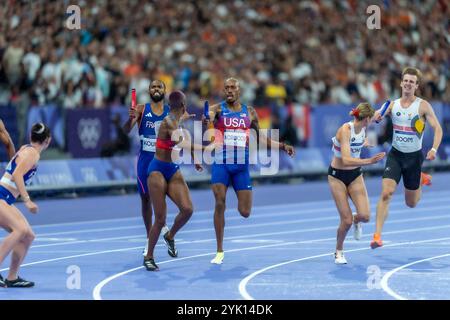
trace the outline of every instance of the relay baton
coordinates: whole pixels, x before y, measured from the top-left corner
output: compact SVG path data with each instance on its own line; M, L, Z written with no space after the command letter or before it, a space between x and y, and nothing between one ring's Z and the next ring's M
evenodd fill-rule
M390 104L390 100L387 100L382 107L380 115L381 115L382 118L385 114ZM380 121L376 121L378 124L381 120Z
M204 103L204 115L206 119L209 119L209 102L206 100Z

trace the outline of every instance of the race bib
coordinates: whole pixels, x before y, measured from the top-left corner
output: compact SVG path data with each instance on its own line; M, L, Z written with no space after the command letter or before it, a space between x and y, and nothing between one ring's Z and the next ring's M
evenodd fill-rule
M154 138L147 138L143 137L142 140L142 147L143 151L152 152L156 152L156 139Z
M233 131L225 131L224 136L224 145L228 146L241 147L246 147L247 137L246 133L245 132Z

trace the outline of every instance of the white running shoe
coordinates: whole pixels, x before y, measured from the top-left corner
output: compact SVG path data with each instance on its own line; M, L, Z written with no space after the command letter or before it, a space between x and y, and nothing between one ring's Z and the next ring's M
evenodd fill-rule
M170 230L166 224L162 229L161 232L162 235L164 235L168 232L170 231Z
M224 256L224 252L217 252L215 258L210 261L210 263L215 264L222 264L223 262Z
M355 223L355 222L353 223L354 229L354 239L356 240L360 240L362 236L362 222ZM353 222L355 218L357 214L357 213L352 213L353 217Z
M146 256L148 252L148 237L145 245L145 249L144 247L142 254L144 256ZM166 224L162 229L162 230L161 234L163 235L167 233L169 230L170 232L170 230Z
M148 239L146 239L146 243L143 251L142 254L144 257L147 255L148 251Z
M335 254L335 264L347 264L347 260L345 259L344 254L342 250L337 250Z

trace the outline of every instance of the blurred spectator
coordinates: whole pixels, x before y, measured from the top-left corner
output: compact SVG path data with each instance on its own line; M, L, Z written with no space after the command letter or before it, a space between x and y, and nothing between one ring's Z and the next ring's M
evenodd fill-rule
M37 101L39 105L58 102L64 108L92 107L99 108L117 104L128 105L130 88L137 87L140 102L148 101L147 92L149 80L158 78L165 82L168 92L178 87L186 92L190 102L201 106L200 100L207 98L213 103L222 98L223 80L232 75L240 79L242 99L250 105L282 108L292 102L314 106L319 103L338 103L353 104L365 99L373 104L398 96L401 69L407 65L418 67L424 75L419 93L431 100L450 101L450 88L447 84L450 76L450 7L447 1L379 1L382 11L381 30L369 30L366 25L368 0L282 1L269 0L149 1L144 4L140 1L79 1L82 15L82 30L69 30L63 27L67 1L37 1L3 1L0 11L0 103ZM126 12L133 12L133 19L129 18Z
M62 107L65 109L72 109L81 106L82 100L82 94L81 90L78 85L74 85L73 81L69 80L66 84L63 93Z
M0 18L6 22L0 25L0 56L2 64L0 71L0 82L6 83L10 92L24 77L40 96L40 101L54 100L58 96L66 96L67 81L77 86L81 80L85 101L89 107L102 107L115 101L125 101L133 83L146 83L154 78L161 78L167 85L167 89L179 88L198 97L221 98L221 83L226 76L235 76L242 79L243 98L249 103L257 106L271 100L316 103L353 103L363 99L372 103L379 102L395 94L399 83L398 73L405 65L414 65L424 72L422 93L430 99L449 100L448 80L449 76L449 28L448 19L450 7L445 1L385 1L381 4L383 12L382 30L369 30L366 26L367 15L365 11L371 1L267 1L249 0L176 2L172 1L151 1L143 5L137 1L106 1L80 2L82 17L82 30L78 32L65 29L61 20L65 11L65 2L38 1L7 1L0 11ZM124 13L131 10L136 13L131 21ZM82 80L84 74L93 74L88 79ZM3 97L9 96L3 91Z
M102 146L101 157L111 157L118 154L124 154L129 152L131 144L130 143L130 139L127 133L123 130L121 122L121 118L119 114L115 114L112 121L115 127L116 131L116 139L106 143Z
M297 129L295 126L293 120L293 118L290 114L286 119L286 120L282 127L280 134L280 141L282 141L296 147L300 145L297 133Z

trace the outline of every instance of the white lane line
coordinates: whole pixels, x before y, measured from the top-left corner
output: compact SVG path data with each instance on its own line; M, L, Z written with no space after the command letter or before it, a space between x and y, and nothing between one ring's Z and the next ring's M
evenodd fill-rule
M108 222L119 222L136 220L140 221L142 217L135 217L104 219L70 222L65 223L45 224L32 226L36 229L49 227L68 226L74 226L88 224L94 224ZM305 206L321 206L325 203L332 205L334 200L320 200L318 201L300 202L285 204L269 205L255 206L251 209L255 210L274 209L294 207L302 206L301 210ZM433 203L445 201L450 199L450 192L448 191L435 191L431 192L423 193L423 199L420 200L419 206L423 203ZM394 197L391 203L391 206L404 204L404 199L400 197ZM195 214L211 214L213 211L213 207L209 210L195 211ZM380 196L373 196L368 198L370 202L377 201ZM226 213L237 212L236 210L227 210ZM446 194L449 197L445 197Z
M127 251L138 249L143 247L134 247L130 248L126 248L109 250L95 252L91 252L82 254L67 256L50 259L42 260L37 261L23 264L22 263L21 268L24 267L35 265L52 262L70 259L89 256L97 255L101 254L118 252ZM0 269L0 272L8 271L10 269L8 268L3 268L5 269Z
M141 221L143 219L140 217L130 217L126 218L90 220L83 221L62 223L48 224L36 225L32 227L35 228L56 227L61 226L73 226L87 224L95 223L114 222L120 222L133 220L137 220ZM299 202L286 204L272 205L267 205L255 206L251 209L261 210L277 208L285 208L302 206L310 206L314 207L325 202L329 202L332 203L332 200L328 200L324 201ZM213 208L208 210L204 210L194 211L194 214L198 215L205 214L210 214L214 212ZM233 212L238 213L237 209L233 209L225 211L227 213ZM176 211L171 214L176 215Z
M102 288L108 283L115 279L132 272L137 270L144 269L144 265L139 267L133 268L113 275L103 280L95 286L92 295L95 300L102 300L101 293ZM250 247L228 250L224 252L230 253L242 251L253 250L272 247L297 244L297 242L288 242L286 243L280 243L268 245ZM212 252L201 254L180 258L168 260L157 263L159 264L163 264L185 260L192 259L200 257L208 256L212 256L216 254L216 251Z
M116 237L112 237L93 239L71 241L38 245L31 246L32 248L51 247L56 246L77 244L84 243L92 243L128 239L143 238L142 234L138 235L131 235ZM337 228L336 226L328 226L330 227L311 228L291 231L284 231L265 233L260 233L248 235L245 238L251 238L263 236L267 236L282 235L296 233L302 233L320 231L333 230ZM450 219L450 215L440 215L438 216L430 216L407 219L396 219L390 220L390 224L435 220ZM247 228L265 226L271 226L272 224L268 224L258 224L234 226L226 227L226 230ZM180 232L181 236L190 233L214 231L214 228L203 228L205 229L184 230ZM307 222L308 219L302 219L300 220L288 220L283 222L275 223L274 224L283 225L287 225ZM328 218L314 218L310 220L322 219L327 220L338 220L337 216ZM426 230L437 230L443 227L446 228L446 226L436 226ZM213 241L216 239L214 238L199 240L199 242L208 242ZM229 240L238 238L239 240L242 236L235 236L233 237L226 237L225 239ZM370 227L376 223L372 222L365 225ZM403 212L409 212L406 208Z
M300 209L274 213L274 212L263 214L255 214L252 216L253 220L258 220L261 218L266 218L277 217L277 218L289 216L301 216L309 214L336 212L336 206L325 207L304 211L298 210ZM144 228L142 224L131 226L112 227L77 230L58 232L37 234L37 238L59 235L66 235L87 233L94 232L100 232L115 231L135 229ZM295 222L296 221L302 223L302 221L308 222L319 221L330 221L338 219L337 214L330 217L314 218L298 220L290 220ZM414 212L420 212L433 210L450 209L450 204L446 205L434 206L414 209ZM283 220L277 222L271 222L256 224L250 224L246 227L256 227L286 224ZM402 209L391 210L389 214L406 213L411 213L411 208L406 208ZM210 228L204 228L206 229L187 230L184 232L201 232L210 230ZM242 220L242 217L231 217L226 220L228 221L233 220ZM229 226L227 230L241 227L239 226ZM209 222L213 219L205 219L201 222ZM199 220L194 220L191 222L199 222Z
M98 255L110 253L129 251L134 250L141 249L142 245L138 247L134 247L117 249L101 251L92 252L81 254L61 257L50 259L41 260L23 264L22 263L21 267L31 266L40 264L53 262L71 259L82 257ZM327 238L307 240L294 242L280 243L262 246L234 249L225 251L229 253L232 252L236 252L246 250L252 250L262 248L278 246L284 246L296 244L309 244L319 242L334 240L335 236L331 238ZM160 262L163 263L174 262L182 260L211 255L215 255L215 252L204 254L181 258L175 260L171 260ZM403 230L387 232L384 234L391 234L421 231L425 229L423 228L415 229ZM128 272L123 273L119 276L139 269L143 267L138 267L140 268L135 268ZM202 240L196 241L187 241L183 243L190 243L201 242ZM0 272L6 271L10 268L5 268L0 270ZM114 279L109 279L111 280L105 282L103 286L108 282ZM118 276L113 278L120 277ZM100 294L100 291L97 292Z
M140 269L144 267L138 267L131 269L116 274L109 277L100 282L94 289L93 294L94 299L99 300L101 299L101 291L104 286L108 283L122 276ZM409 229L396 231L386 232L383 234L394 234L401 233L422 231L430 228L415 228L413 229ZM334 237L332 238L327 238L296 242L290 242L290 244L310 243L315 242L333 240L336 238ZM210 255L214 255L216 253L215 252L193 256L187 257L183 259L188 259ZM162 263L166 263L178 261L182 259L178 259L165 261ZM227 251L225 252L233 252L240 251L240 249L236 249ZM286 243L282 244L269 245L271 246L289 245ZM356 249L355 251L371 249L369 248ZM318 257L325 256L333 253L326 254L317 256ZM393 246L392 244L388 244L384 246ZM446 228L450 228L450 225L447 225ZM441 238L444 239L450 239L450 238ZM423 242L429 241L428 239ZM403 242L406 243L412 243L410 242ZM256 248L261 248L259 247L253 247ZM436 228L435 226L431 228ZM368 237L370 235L365 235Z
M247 288L248 283L257 276L269 270L273 269L289 264L302 261L310 260L327 256L335 254L333 252L328 253L310 256L297 259L291 260L276 264L257 270L241 280L238 287L240 295L246 300L254 300L254 298L248 293ZM444 238L440 238L423 240L406 242L397 243L384 245L383 248L389 247L393 247L407 245L412 245L422 243L432 242L436 242L450 239L450 237L446 237ZM355 252L360 251L371 250L370 246L365 248L357 248L359 249L346 250L346 252Z
M401 270L409 267L413 265L432 260L441 258L448 257L450 256L450 253L446 254L445 254L432 257L420 260L415 261L401 266L394 269L386 273L381 280L380 284L381 284L382 289L388 294L394 298L398 300L408 300L408 299L398 294L390 288L388 282L391 277L396 273Z

